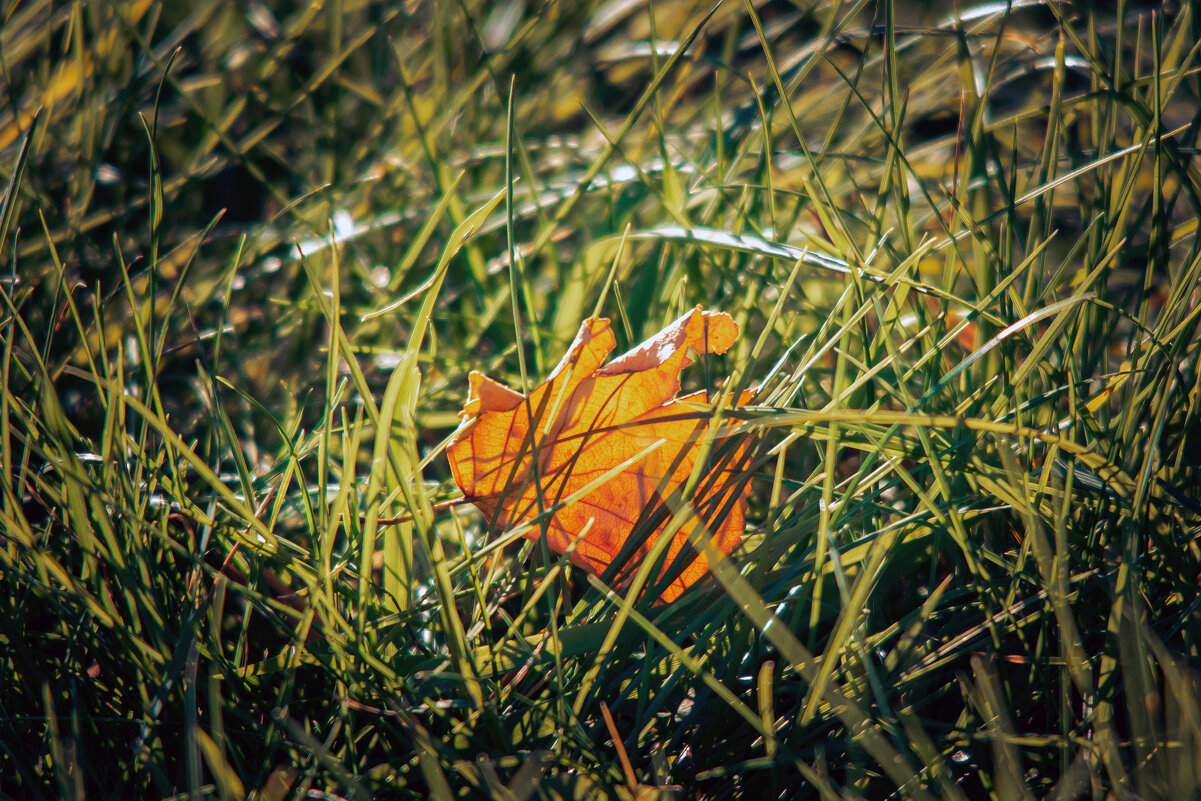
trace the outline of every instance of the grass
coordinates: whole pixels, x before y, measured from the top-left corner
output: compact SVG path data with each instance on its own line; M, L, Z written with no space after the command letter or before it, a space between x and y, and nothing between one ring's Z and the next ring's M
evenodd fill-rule
M1194 7L1069 4L784 3L378 4L73 3L28 1L3 7L0 244L0 794L11 797L298 798L1196 798L1201 791L1201 415L1197 24ZM459 496L442 453L475 368L517 387L541 380L594 307L614 320L621 350L697 303L732 314L744 334L732 351L690 369L685 386L758 385L757 403L722 423L750 445L751 502L744 545L676 603L660 606L572 567L537 544L491 532Z

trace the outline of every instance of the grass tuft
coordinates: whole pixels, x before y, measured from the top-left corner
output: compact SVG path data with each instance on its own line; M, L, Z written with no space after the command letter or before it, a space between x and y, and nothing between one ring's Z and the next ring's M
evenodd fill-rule
M1194 798L1201 790L1201 382L1197 20L1193 5L1007 3L630 3L178 4L131 2L10 5L1 16L0 165L0 652L0 794L13 797L304 798ZM589 313L612 317L620 347L635 344L696 303L732 314L744 334L727 355L698 360L685 385L758 390L753 406L724 410L712 433L747 443L751 504L743 546L730 556L708 551L713 576L670 605L652 606L655 590L586 575L517 531L493 531L460 497L443 456L473 369L520 387L541 381ZM678 526L697 514L687 491L665 511Z

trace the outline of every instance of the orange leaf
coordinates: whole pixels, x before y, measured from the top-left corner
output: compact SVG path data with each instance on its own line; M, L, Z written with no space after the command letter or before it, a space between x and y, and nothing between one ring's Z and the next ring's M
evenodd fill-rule
M633 463L556 511L545 526L548 548L561 554L571 550L571 562L599 576L613 562L640 521L651 519L654 528L627 564L634 565L649 552L668 522L665 510L650 518L661 500L686 482L698 458L709 418L686 404L707 400L704 391L677 398L680 370L692 361L688 353L724 353L738 337L738 327L728 314L704 311L698 306L629 352L604 365L616 342L608 319L586 319L566 355L544 382L525 396L475 371L470 374L470 393L461 414L463 422L446 450L457 485L492 525L504 529L532 519L633 458ZM665 566L671 566L688 540L689 532L703 525L715 547L727 554L738 545L743 531L747 484L736 469L746 446L722 454L702 477L692 500L698 515L685 522L667 547ZM660 601L671 601L708 572L708 561L701 553L663 589ZM537 542L542 526L535 526L524 536ZM753 393L745 392L734 405L746 405Z

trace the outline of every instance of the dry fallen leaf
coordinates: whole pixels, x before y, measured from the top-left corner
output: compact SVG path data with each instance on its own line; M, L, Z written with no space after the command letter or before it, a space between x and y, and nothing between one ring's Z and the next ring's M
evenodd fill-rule
M538 516L541 510L560 503L610 471L659 443L649 453L555 512L545 528L549 548L559 554L570 552L570 561L599 576L614 561L640 520L660 506L659 501L687 481L699 454L709 417L689 404L708 400L704 391L677 398L680 370L692 361L688 353L724 353L739 335L736 323L726 313L702 311L698 306L627 353L604 365L616 342L608 319L586 319L566 355L544 382L525 396L475 371L470 374L470 393L461 415L463 422L446 450L455 480L466 496L497 529L508 529ZM744 446L731 455L728 451L703 476L691 501L699 514L686 522L667 547L666 566L672 565L694 528L703 525L715 546L726 554L738 545L743 530L747 483L737 469ZM663 590L659 600L672 601L708 571L708 561L701 553ZM635 567L661 534L670 516L660 509L654 529L627 564ZM542 525L534 525L524 536L537 542ZM747 404L752 393L746 392L733 405Z

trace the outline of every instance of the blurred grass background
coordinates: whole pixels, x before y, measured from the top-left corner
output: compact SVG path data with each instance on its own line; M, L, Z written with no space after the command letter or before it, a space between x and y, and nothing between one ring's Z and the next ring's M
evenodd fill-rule
M1201 791L1201 549L1199 323L1198 19L1191 3L665 2L152 3L19 1L0 4L0 156L6 188L0 208L0 487L0 794L25 798L1196 798ZM515 386L543 378L597 303L628 347L696 303L733 314L744 334L732 352L694 369L685 385L758 384L757 405L726 420L752 442L750 512L745 546L678 602L656 608L522 540L509 544L461 504L441 453L475 368Z

